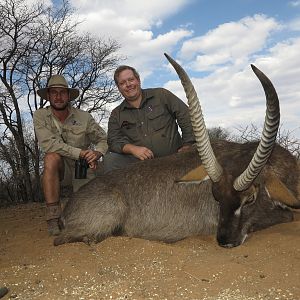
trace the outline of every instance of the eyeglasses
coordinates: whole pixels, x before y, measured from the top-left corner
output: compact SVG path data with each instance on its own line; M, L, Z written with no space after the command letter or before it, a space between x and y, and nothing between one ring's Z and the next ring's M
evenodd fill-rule
M49 91L49 95L52 97L53 97L57 98L58 96L62 97L66 97L70 94L69 93L67 89L63 89L59 91L50 89Z

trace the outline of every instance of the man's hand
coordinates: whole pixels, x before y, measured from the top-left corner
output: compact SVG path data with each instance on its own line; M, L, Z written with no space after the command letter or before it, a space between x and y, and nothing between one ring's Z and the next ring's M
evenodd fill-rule
M133 145L131 144L127 144L125 145L124 145L123 149L122 149L124 153L131 154L137 158L141 160L151 159L154 158L154 155L152 151L146 147Z
M192 149L192 144L185 144L187 145L183 145L182 147L177 150L177 152L186 152Z
M97 161L99 160L102 155L102 153L98 151L94 151L89 149L87 150L81 150L80 154L80 158L84 158L87 162L88 163L90 168L92 169L96 169L97 165Z

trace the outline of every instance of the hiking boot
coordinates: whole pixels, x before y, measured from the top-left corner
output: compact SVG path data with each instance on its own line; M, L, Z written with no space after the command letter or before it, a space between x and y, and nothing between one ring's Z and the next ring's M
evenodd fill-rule
M59 202L54 203L48 204L47 203L46 212L46 217L48 228L48 232L50 236L54 236L59 234L60 233L59 218L61 214L61 207Z
M50 236L56 236L60 234L59 219L57 218L55 219L53 219L47 220L48 232Z

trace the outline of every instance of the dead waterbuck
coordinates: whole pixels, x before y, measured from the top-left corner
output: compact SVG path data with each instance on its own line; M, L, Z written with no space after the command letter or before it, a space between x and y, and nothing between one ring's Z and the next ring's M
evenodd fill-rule
M122 235L169 242L173 242L192 235L217 233L217 240L220 246L233 247L242 244L249 233L279 223L292 221L294 215L289 207L299 207L300 176L298 161L286 150L275 143L279 122L279 101L275 90L269 79L253 65L252 68L263 86L266 95L267 109L261 141L243 144L219 140L210 142L203 118L199 101L191 81L183 69L172 59L166 55L178 74L186 92L196 141L196 149L189 152L176 154L166 157L143 161L132 165L125 169L115 170L108 174L95 179L78 191L67 204L61 216L62 232L54 241L54 245L77 241L98 242L112 235Z

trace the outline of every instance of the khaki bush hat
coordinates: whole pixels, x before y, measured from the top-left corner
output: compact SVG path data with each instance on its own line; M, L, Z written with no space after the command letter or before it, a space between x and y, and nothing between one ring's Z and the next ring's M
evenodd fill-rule
M75 88L69 88L66 79L61 75L54 75L50 77L47 87L37 90L37 94L42 98L46 100L50 100L48 98L48 89L54 87L65 88L69 90L70 97L69 101L76 99L79 95L79 90Z

